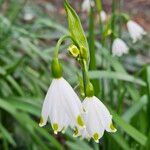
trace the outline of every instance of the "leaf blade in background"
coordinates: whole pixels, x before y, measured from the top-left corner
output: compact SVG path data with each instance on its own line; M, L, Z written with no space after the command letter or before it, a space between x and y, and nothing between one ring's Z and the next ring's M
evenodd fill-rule
M91 79L95 79L100 78L98 79L103 78L107 78L112 79L110 78L121 80L130 82L138 84L142 86L146 86L146 83L142 80L134 77L130 75L118 72L110 71L89 71L89 74Z
M145 145L147 141L147 137L141 133L141 132L136 129L131 125L126 122L120 117L119 117L115 111L111 110L112 116L113 114L113 119L117 125L121 127L121 129L129 135L136 141L142 145L145 146Z
M17 146L16 143L11 135L4 126L0 123L0 131L1 131L3 136L12 146L16 147Z

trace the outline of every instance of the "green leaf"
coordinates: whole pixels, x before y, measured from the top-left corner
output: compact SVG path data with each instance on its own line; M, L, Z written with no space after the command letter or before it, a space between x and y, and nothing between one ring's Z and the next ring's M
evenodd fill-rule
M89 58L89 50L87 40L83 29L79 18L75 11L69 4L67 1L67 0L65 2L65 7L67 15L68 20L69 28L70 33L73 39L78 45L80 48L83 47L85 48L83 49L86 49L87 54L87 58Z
M128 144L125 140L123 136L118 132L114 133L116 134L111 134L112 137L123 150L131 150L130 146Z
M28 115L20 111L19 113L16 108L5 100L1 99L0 100L0 108L1 108L11 114L20 124L23 129L27 130L27 132L31 134L33 137L34 139L35 137L36 142L40 144L40 146L43 146L44 142L42 145L42 139L39 139L38 134L37 136L37 132L42 136L44 137L51 142L52 142L54 147L59 150L63 150L63 148L59 142L52 136L43 128L41 128L39 127L37 122L33 121ZM44 148L46 150L49 148L45 145Z
M20 86L12 76L8 75L6 78L10 83L12 86L12 88L13 86L15 90L16 88L16 90L20 95L24 95L24 93Z
M133 117L146 105L148 101L147 100L147 96L145 95L143 96L142 96L140 100L135 102L129 109L125 111L125 112L122 116L122 117L125 121L129 122L132 118Z
M66 143L68 147L72 150L84 150L84 149L88 150L92 150L92 149L88 144L83 141L76 140L76 142L72 142L68 141Z
M13 62L12 63L12 64L7 65L6 64L5 69L7 73L7 75L13 73L11 72L15 72L13 71L18 67L25 57L26 56L19 58L14 58L17 59Z
M61 32L65 34L69 33L68 32L68 30L64 27L58 23L55 22L49 19L44 18L46 19L41 18L43 19L39 19L35 22L38 24L42 24L48 26L48 27L56 29L56 30Z
M16 146L16 144L14 140L11 135L4 126L0 123L0 131L2 132L2 136L11 144L14 146Z
M120 117L118 115L115 111L111 110L112 116L113 114L113 119L117 125L121 127L121 129L129 135L136 141L142 145L145 146L145 145L147 141L147 137L141 133L141 132L136 129L131 125L126 122ZM117 132L119 132L118 130Z
M130 82L138 84L144 86L146 86L146 84L143 80L139 79L127 74L118 72L108 71L90 71L89 74L91 79L104 78L116 79Z

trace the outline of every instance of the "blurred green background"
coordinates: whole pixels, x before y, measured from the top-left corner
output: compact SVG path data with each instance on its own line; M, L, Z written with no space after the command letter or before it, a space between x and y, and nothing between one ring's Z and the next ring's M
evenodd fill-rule
M150 149L150 64L150 48L149 37L150 25L149 27L150 2L142 0L126 1L123 5L123 11L127 11L137 21L145 28L149 34L136 44L132 44L128 34L124 26L122 26L122 36L130 47L130 53L120 58L112 57L109 50L109 44L102 48L99 36L99 28L98 23L95 23L95 44L96 58L98 71L90 71L91 79L99 79L99 85L104 80L104 89L100 88L99 97L104 103L108 105L114 117L114 122L119 132L112 134L106 133L98 145L92 141L81 140L80 138L73 138L71 129L64 134L54 135L49 123L45 128L40 128L38 125L43 100L52 78L51 77L50 65L55 45L60 36L67 32L67 23L65 11L63 7L63 0L37 0L33 1L17 0L0 0L0 150L48 150L52 149L65 150L122 150L141 150ZM78 84L78 79L77 74L79 70L78 66L66 50L69 43L64 43L61 49L59 57L62 61L64 72L64 76L70 84L74 87ZM89 34L88 23L88 14L81 11L81 6L82 0L75 1L71 0L71 4L79 14L82 23L87 35ZM104 1L104 7L108 14L111 13L111 8L110 1ZM100 65L103 61L103 66ZM110 71L110 66L113 69Z

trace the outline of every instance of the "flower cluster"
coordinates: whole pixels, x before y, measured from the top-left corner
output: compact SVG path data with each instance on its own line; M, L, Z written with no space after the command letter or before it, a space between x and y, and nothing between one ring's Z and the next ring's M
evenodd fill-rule
M49 120L53 129L55 134L59 132L63 132L63 134L68 127L74 129L74 136L80 136L84 138L89 138L87 139L93 138L97 143L99 140L103 135L105 130L108 132L115 132L116 130L113 125L112 122L112 117L109 112L105 105L97 98L94 96L93 87L90 83L90 86L89 86L87 86L87 96L82 103L79 98L73 89L67 81L62 77L62 73L60 64L59 64L58 60L53 60L52 65L52 73L54 77L46 95L45 99L43 104L41 117L40 121L39 126L43 126L46 125L47 121ZM92 89L91 91L91 85Z
M139 40L141 40L144 34L145 36L146 34L146 32L139 24L132 20L130 20L126 19L128 20L127 23L127 27L129 34L132 39L132 42L135 43ZM129 50L129 49L126 43L121 39L117 37L118 38L114 39L112 46L112 54L113 56L117 56L119 57L123 55L123 54L127 54ZM88 12L89 12L92 5L94 5L94 1L93 0L89 1L91 0L84 0L82 4L82 10ZM102 22L105 22L108 18L108 17L105 11L103 10L101 10L100 13L100 17Z
M41 117L39 125L41 127L47 124L48 120L50 122L55 134L59 132L65 132L68 127L74 130L74 137L80 136L87 139L94 139L98 143L100 139L103 135L105 131L110 132L116 132L116 128L113 125L112 120L112 116L107 108L94 94L94 90L93 86L90 82L90 79L88 75L88 68L89 54L87 41L80 22L79 18L75 12L68 3L69 2L65 1L65 7L67 14L68 18L68 22L70 33L69 35L66 35L60 38L56 46L55 50L54 57L51 64L51 70L53 77L53 79L45 98L42 109ZM58 51L61 44L66 38L70 38L72 42L68 49L69 53L77 60L80 65L82 69L83 77L83 82L85 98L82 102L78 96L68 82L63 78L62 73L62 68L59 62L58 57ZM127 27L129 31L130 35L134 42L142 38L142 36L146 33L143 28L133 21L127 21ZM122 56L122 54L128 53L129 49L127 45L124 41L119 38L115 38L112 45L112 50L113 56ZM84 0L82 7L83 10L89 12L91 8L94 4L94 0ZM100 10L100 18L102 23L106 23L107 17L106 13L102 10ZM77 26L75 29L75 25Z
M131 20L130 19L127 23L127 28L132 39L133 44L134 43L137 42L137 41L142 39L142 36L146 34L146 33L142 27L138 24L135 22ZM126 43L122 40L118 38L116 38L113 42L112 48L112 52L113 56L122 56L123 54L127 54L129 50L129 49Z

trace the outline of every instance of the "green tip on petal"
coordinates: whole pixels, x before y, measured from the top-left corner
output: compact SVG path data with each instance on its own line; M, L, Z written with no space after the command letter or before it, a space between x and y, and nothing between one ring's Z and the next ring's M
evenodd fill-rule
M59 131L55 131L54 129L54 134L57 134L58 132Z
M110 127L110 128L112 132L116 132L117 130L111 122Z
M41 117L40 120L39 125L40 127L44 126L43 122L44 123L43 117Z
M77 124L82 127L85 128L85 125L83 120L81 116L79 115L77 118Z
M99 144L99 134L98 133L94 133L93 138L97 144L98 142Z
M58 132L58 124L57 123L53 123L52 127L54 131L54 134L57 134Z

